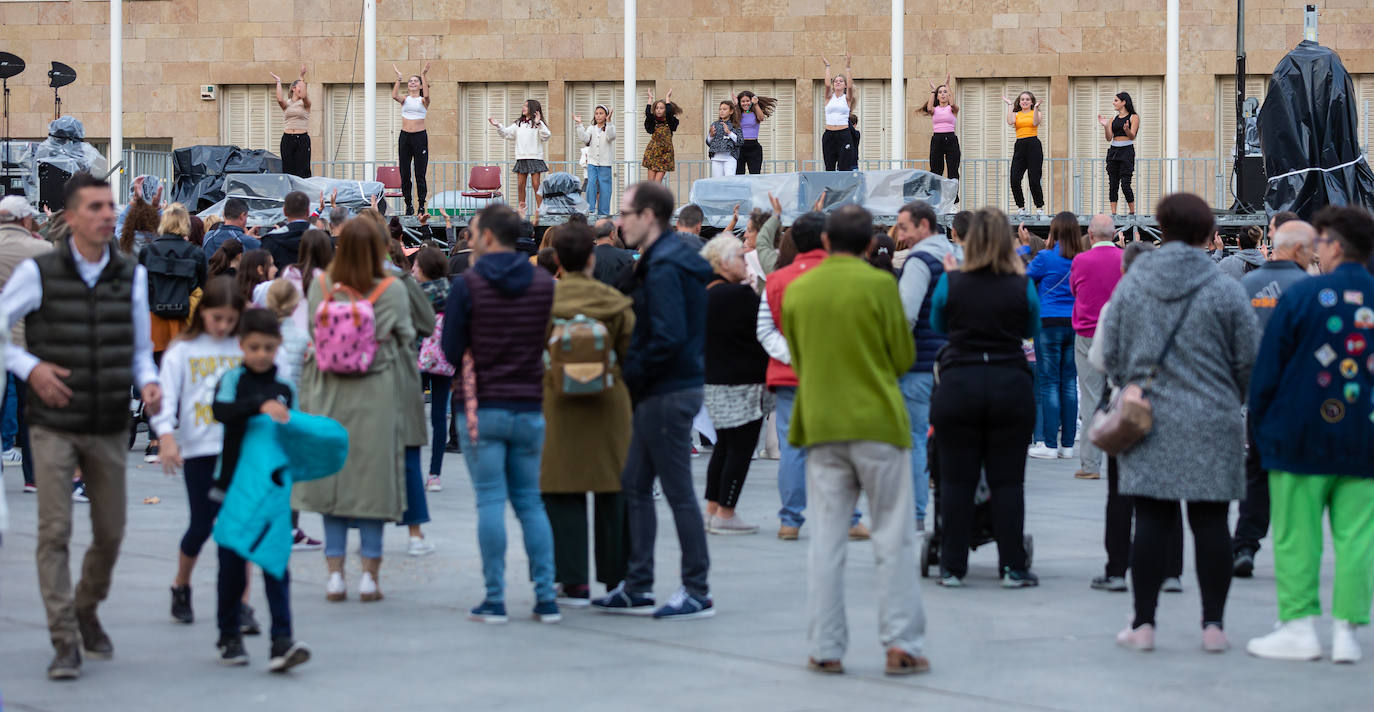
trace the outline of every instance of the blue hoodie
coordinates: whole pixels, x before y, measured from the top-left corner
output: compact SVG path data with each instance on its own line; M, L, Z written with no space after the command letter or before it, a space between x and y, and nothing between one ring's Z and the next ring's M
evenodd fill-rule
M683 237L668 230L644 252L634 270L632 290L636 320L630 347L625 359L624 377L635 399L702 387L704 383L704 355L707 303L705 286L712 278L711 266L686 244Z
M1047 249L1039 251L1028 266L1026 273L1037 285L1041 318L1072 318L1074 300L1070 280L1072 260L1063 256L1062 245L1057 245L1053 250Z

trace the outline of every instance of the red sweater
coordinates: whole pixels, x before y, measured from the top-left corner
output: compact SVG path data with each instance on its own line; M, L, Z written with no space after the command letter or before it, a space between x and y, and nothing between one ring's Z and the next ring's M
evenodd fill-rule
M789 284L804 272L822 262L828 255L825 250L819 249L797 255L790 265L771 274L767 277L765 294L773 320L778 329L782 332L782 308L784 293ZM766 382L769 387L787 386L796 388L799 384L798 377L790 366L770 357L767 369Z

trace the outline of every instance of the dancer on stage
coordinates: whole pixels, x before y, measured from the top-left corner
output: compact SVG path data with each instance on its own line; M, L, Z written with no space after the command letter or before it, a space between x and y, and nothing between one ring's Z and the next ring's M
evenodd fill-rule
M743 166L740 160L742 152L741 141L741 129L738 109L734 103L728 100L720 101L718 109L718 119L709 126L707 143L711 165L711 177L718 177L730 175L743 174Z
M1110 119L1099 114L1098 121L1104 128L1105 137L1110 143L1106 158L1106 167L1109 183L1110 214L1117 215L1118 197L1118 187L1125 196L1129 214L1135 215L1135 195L1131 185L1135 160L1134 140L1139 131L1141 119L1135 111L1131 96L1126 92L1120 92L1114 97L1113 104L1117 115Z
M535 193L536 213L542 202L539 191L542 175L549 170L545 161L545 145L551 136L551 130L543 120L541 103L533 98L523 102L520 115L510 126L502 127L494 117L489 117L489 122L503 138L516 144L515 155L516 161L514 169L518 182L518 205L521 215L525 213L527 202L526 175Z
M428 159L428 139L425 120L430 103L430 92L427 76L431 63L427 60L420 75L411 75L407 81L393 63L397 78L392 91L392 99L402 105L401 115L402 125L398 140L398 150L405 214L412 215L416 212L411 196L412 162L420 212L424 211L427 188L426 175ZM402 81L406 81L408 93L403 97L400 90Z
M283 173L309 179L312 175L310 166L311 154L311 142L308 133L311 105L305 80L307 69L306 65L302 63L298 78L289 85L289 97L284 97L281 78L274 73L270 73L276 82L275 93L277 103L284 113L284 125L280 145L280 152Z
M961 151L956 129L959 107L953 100L953 84L951 76L947 75L944 84L937 86L931 83L931 96L920 111L931 117L933 132L930 144L930 171L938 175L945 175L951 179L960 179L959 169L961 157Z
M846 68L844 74L832 77L830 63L822 56L826 69L827 98L824 105L825 119L825 132L822 138L822 148L825 170L830 171L837 170L844 154L854 151L854 134L851 130L850 115L855 105L852 77L852 56L846 52Z
M594 110L592 127L585 128L579 115L573 114L579 140L588 148L587 158L588 170L587 200L590 209L597 215L609 215L614 159L614 144L616 133L611 119L613 111L603 105L597 105Z
M736 174L760 174L763 160L763 150L758 140L760 126L763 120L771 116L777 104L777 98L756 96L752 91L746 90L739 93L736 98L737 121L742 138L737 157Z
M656 101L652 90L648 91L649 103L646 107L645 130L652 136L643 155L642 165L648 172L648 181L657 183L662 182L666 174L675 170L675 158L672 136L677 130L682 109L671 101L672 89L670 88L664 98Z
M1037 217L1045 217L1044 202L1041 181L1043 158L1043 146L1037 135L1042 120L1041 103L1030 91L1022 91L1014 103L1004 95L1002 99L1008 105L1007 124L1015 128L1016 138L1010 172L1010 187L1020 215L1027 216L1021 182L1029 170L1030 189Z

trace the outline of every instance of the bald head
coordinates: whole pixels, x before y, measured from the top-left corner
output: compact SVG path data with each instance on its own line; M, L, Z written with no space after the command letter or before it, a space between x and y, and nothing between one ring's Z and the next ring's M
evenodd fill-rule
M1113 217L1105 214L1097 214L1091 220L1088 229L1088 233L1091 243L1113 240L1116 231Z
M1273 244L1273 259L1280 260L1293 260L1304 266L1309 261L1317 234L1315 228L1310 224L1302 220L1294 219L1281 224L1272 236ZM1301 259L1305 255L1307 259Z

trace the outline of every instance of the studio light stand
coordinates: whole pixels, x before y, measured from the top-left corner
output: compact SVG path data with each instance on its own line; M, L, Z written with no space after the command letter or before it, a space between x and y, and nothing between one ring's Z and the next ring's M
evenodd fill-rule
M10 91L7 84L8 79L23 72L26 67L24 60L13 54L5 52L0 52L0 82L3 86L3 139L3 156L0 160L0 171L3 175L3 195L23 194L22 173L17 180L11 175L10 160L10 144L11 140L10 125Z
M52 67L48 73L49 85L54 91L54 121L61 116L61 100L58 92L59 88L73 83L77 77L75 70L64 63L53 61Z

